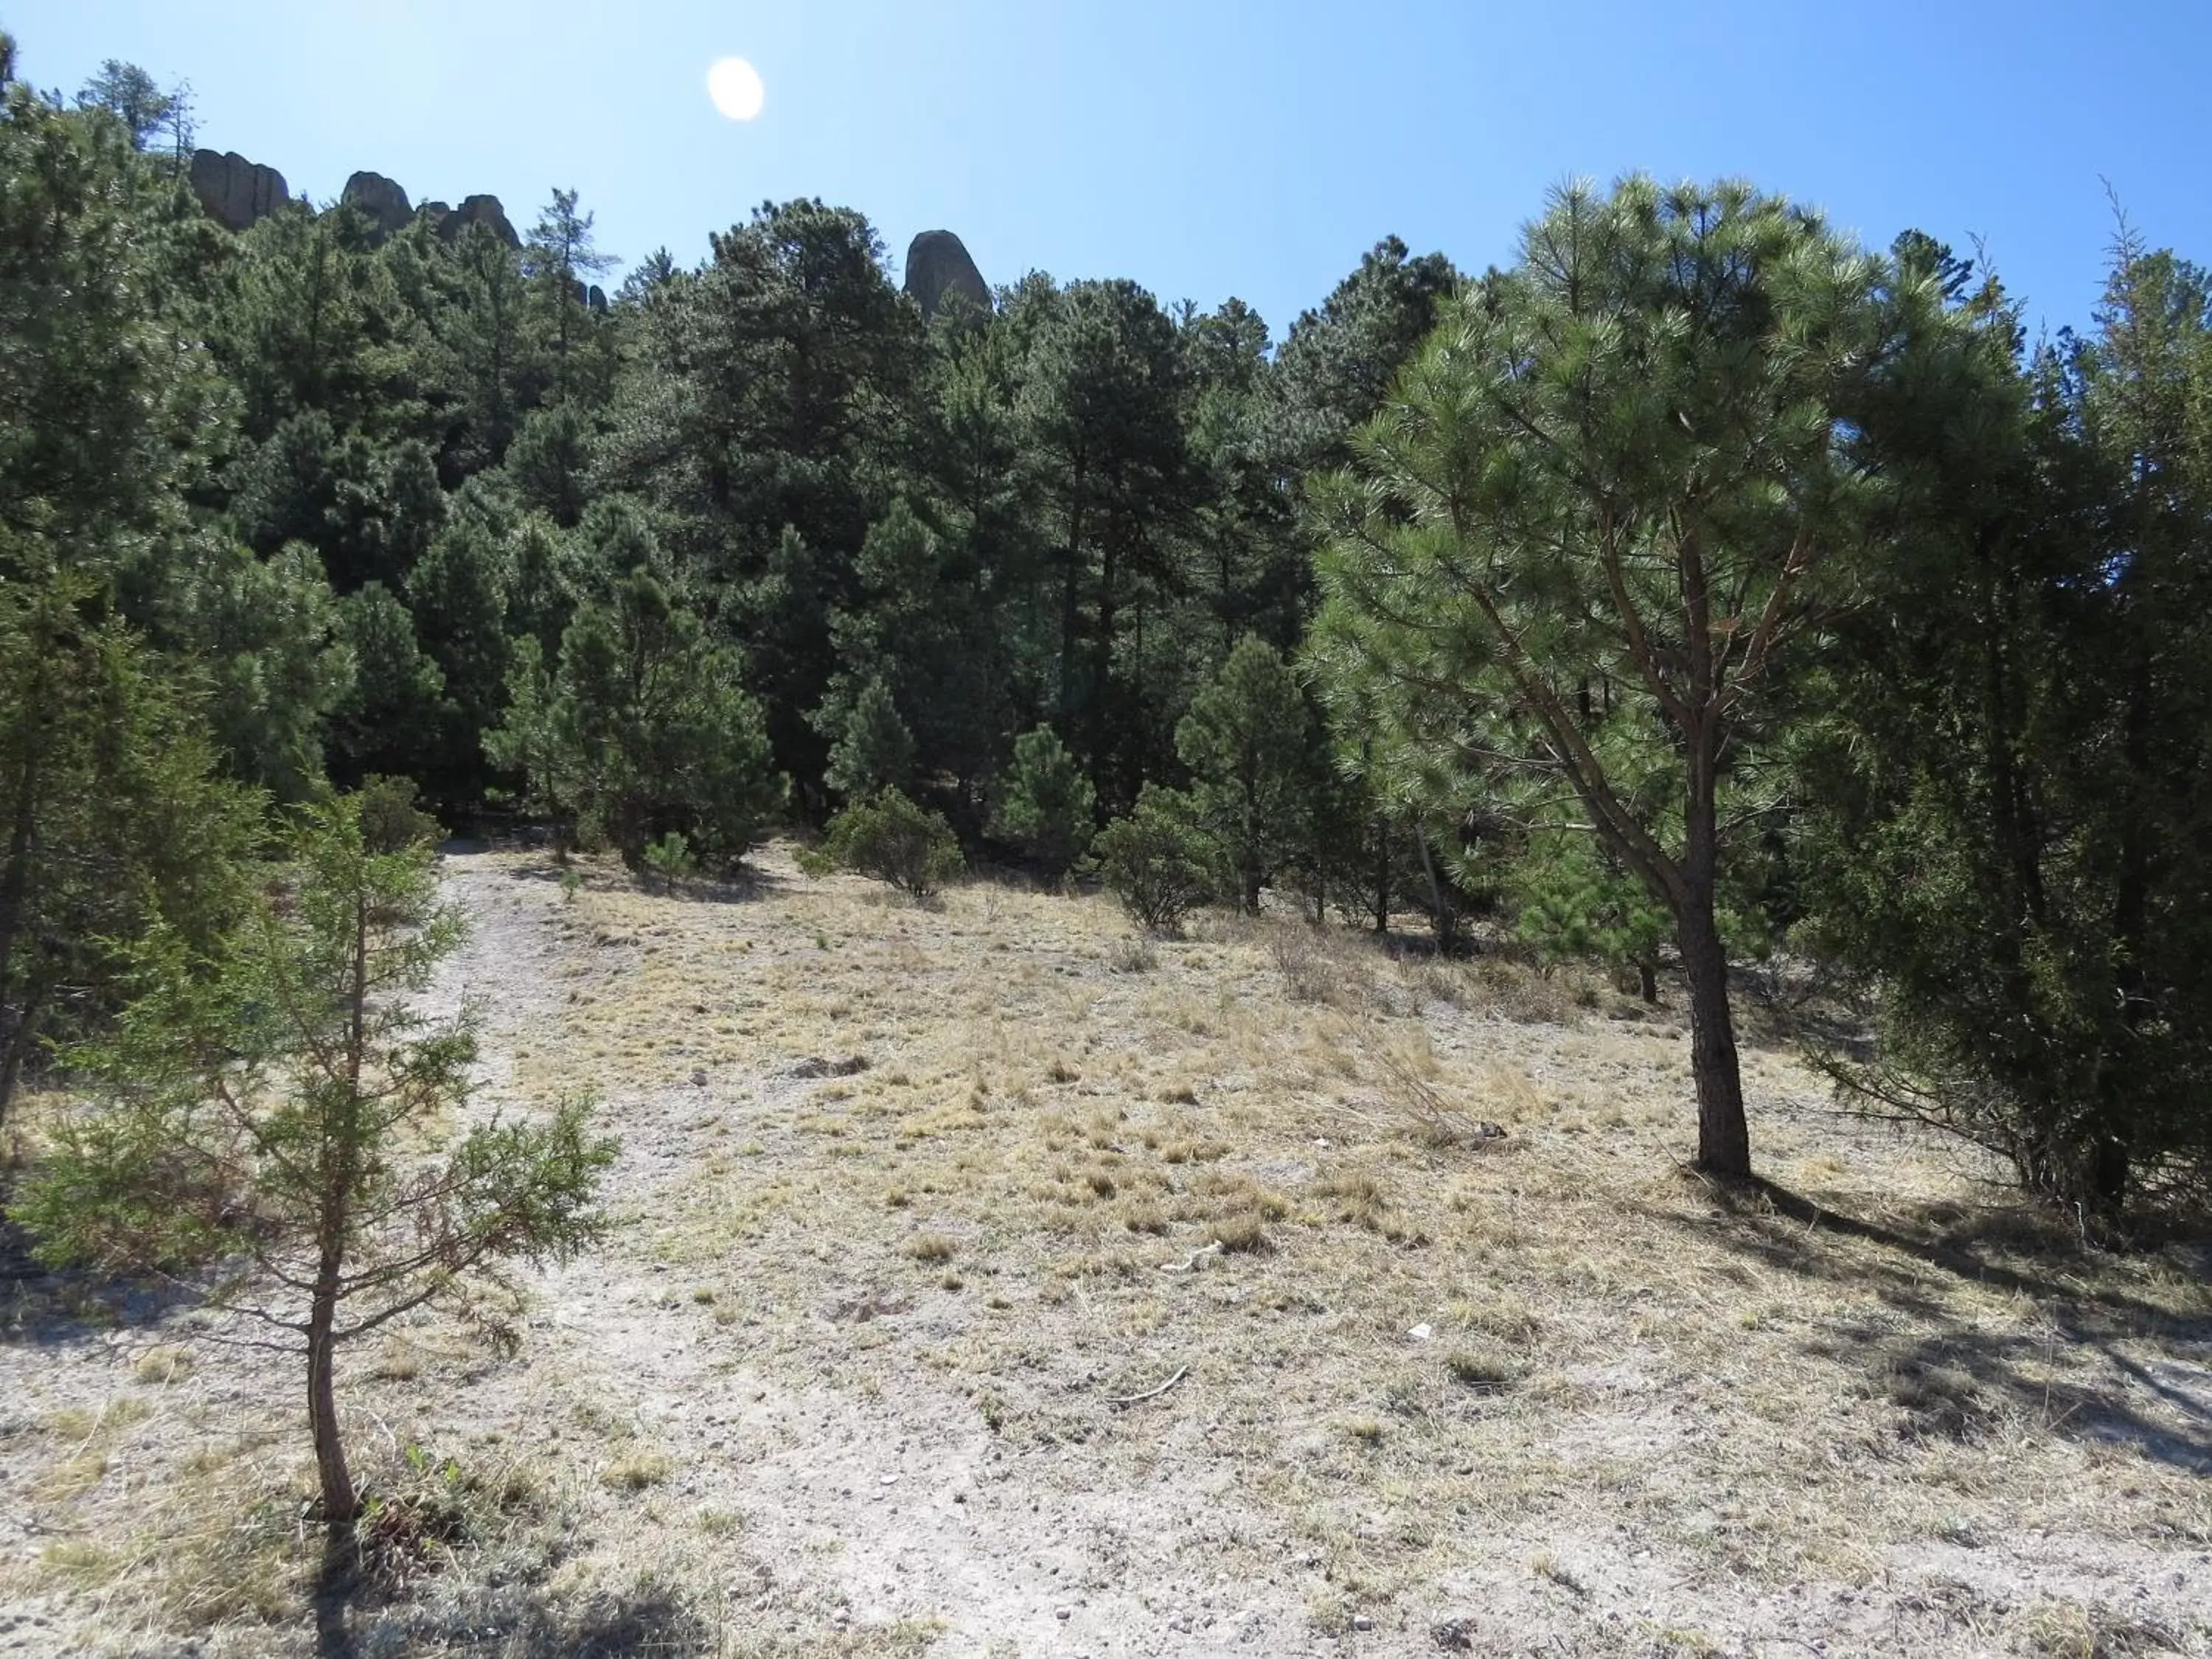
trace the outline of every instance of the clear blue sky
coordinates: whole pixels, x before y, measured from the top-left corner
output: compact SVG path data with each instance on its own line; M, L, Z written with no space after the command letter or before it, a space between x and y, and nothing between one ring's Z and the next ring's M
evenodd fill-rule
M2110 179L2148 239L2212 260L2205 101L2212 96L2212 6L2204 0L1877 0L1815 6L1794 0L1371 0L1354 5L1307 0L0 0L30 80L71 90L111 55L194 86L204 143L278 167L295 191L326 201L356 167L390 174L417 200L494 191L523 226L552 185L579 187L608 251L632 260L664 243L685 264L759 201L810 194L866 211L898 261L916 230L955 229L994 283L1039 268L1060 277L1129 276L1168 300L1246 298L1279 334L1389 231L1475 270L1510 256L1515 230L1566 175L1743 176L1809 202L1875 244L1915 225L1965 248L1978 234L2039 319L2085 322L2113 226L2100 178ZM706 97L704 70L722 54L751 59L768 85L766 112L750 125L721 120Z

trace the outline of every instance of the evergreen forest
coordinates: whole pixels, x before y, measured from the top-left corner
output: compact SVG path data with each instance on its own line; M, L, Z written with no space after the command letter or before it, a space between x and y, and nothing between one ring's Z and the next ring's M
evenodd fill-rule
M1510 264L1475 272L1387 237L1287 327L1238 302L1169 304L1128 280L1030 275L924 318L861 211L809 199L764 204L691 268L649 254L610 293L587 207L556 189L517 240L292 202L234 234L188 185L185 108L125 64L67 98L25 84L0 52L0 1109L40 1079L124 1066L155 960L173 997L228 984L275 860L415 891L383 866L427 822L617 855L645 881L720 881L774 834L922 896L982 866L1114 892L1162 931L1201 904L1398 934L1401 947L1594 961L1644 998L1678 975L1692 1014L1698 1164L1718 1178L1752 1174L1734 1006L1747 975L1810 976L1860 996L1873 1024L1826 1051L1845 1101L1964 1135L2090 1237L2117 1243L2205 1197L2212 1152L2212 273L2117 226L2102 304L2079 330L2029 337L2021 295L1926 234L1863 247L1790 198L1741 182L1569 184L1536 203ZM595 1152L574 1125L565 1148L538 1148L556 1238Z

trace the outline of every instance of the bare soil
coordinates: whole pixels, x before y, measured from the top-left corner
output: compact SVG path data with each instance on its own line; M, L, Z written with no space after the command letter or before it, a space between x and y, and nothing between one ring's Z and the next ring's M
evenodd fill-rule
M2212 1655L2212 1297L2200 1253L2100 1255L2011 1200L1955 1147L1847 1118L1786 1042L1746 1047L1761 1189L1719 1191L1683 1170L1693 1127L1681 1009L1498 963L1398 961L1345 930L1207 919L1182 941L1141 940L1108 904L977 881L919 907L853 878L809 882L775 847L747 886L657 896L596 865L569 890L540 854L457 853L446 878L473 927L432 1001L483 1018L483 1113L591 1091L622 1144L599 1249L532 1275L512 1350L442 1315L349 1355L340 1378L356 1453L389 1519L378 1579L319 1598L298 1367L219 1341L227 1327L146 1290L42 1275L10 1237L0 1271L0 1654L1376 1655L1433 1654Z

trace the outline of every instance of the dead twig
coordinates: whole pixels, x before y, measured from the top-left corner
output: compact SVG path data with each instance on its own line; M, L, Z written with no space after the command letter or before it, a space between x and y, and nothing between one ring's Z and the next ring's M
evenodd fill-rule
M1109 1398L1106 1403L1115 1407L1126 1407L1164 1395L1180 1382L1188 1373L1189 1367L1186 1364L1178 1368L1176 1371L1165 1381L1152 1389L1129 1396Z

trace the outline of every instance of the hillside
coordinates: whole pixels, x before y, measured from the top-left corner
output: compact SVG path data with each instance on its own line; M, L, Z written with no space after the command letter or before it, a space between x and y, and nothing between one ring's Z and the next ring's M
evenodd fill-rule
M919 907L851 876L809 881L778 843L748 884L649 896L610 862L567 891L548 854L459 850L442 867L472 927L434 1000L481 1003L488 1036L478 1112L592 1090L622 1143L605 1244L565 1267L525 1277L511 1352L486 1329L424 1316L349 1359L341 1396L377 1513L380 1583L322 1613L322 1653L1092 1654L2202 1654L2212 1650L2212 1292L2185 1256L2089 1255L1978 1179L1954 1148L1849 1120L1784 1041L1748 1041L1744 1069L1768 1190L1730 1193L1684 1171L1692 1127L1679 986L1652 1012L1575 974L1386 956L1361 935L1210 915L1184 940L1139 939L1107 904L979 879ZM297 1364L220 1346L221 1328L115 1286L28 1274L10 1284L0 1398L0 1652L280 1653L314 1651L313 1464L297 1432Z

